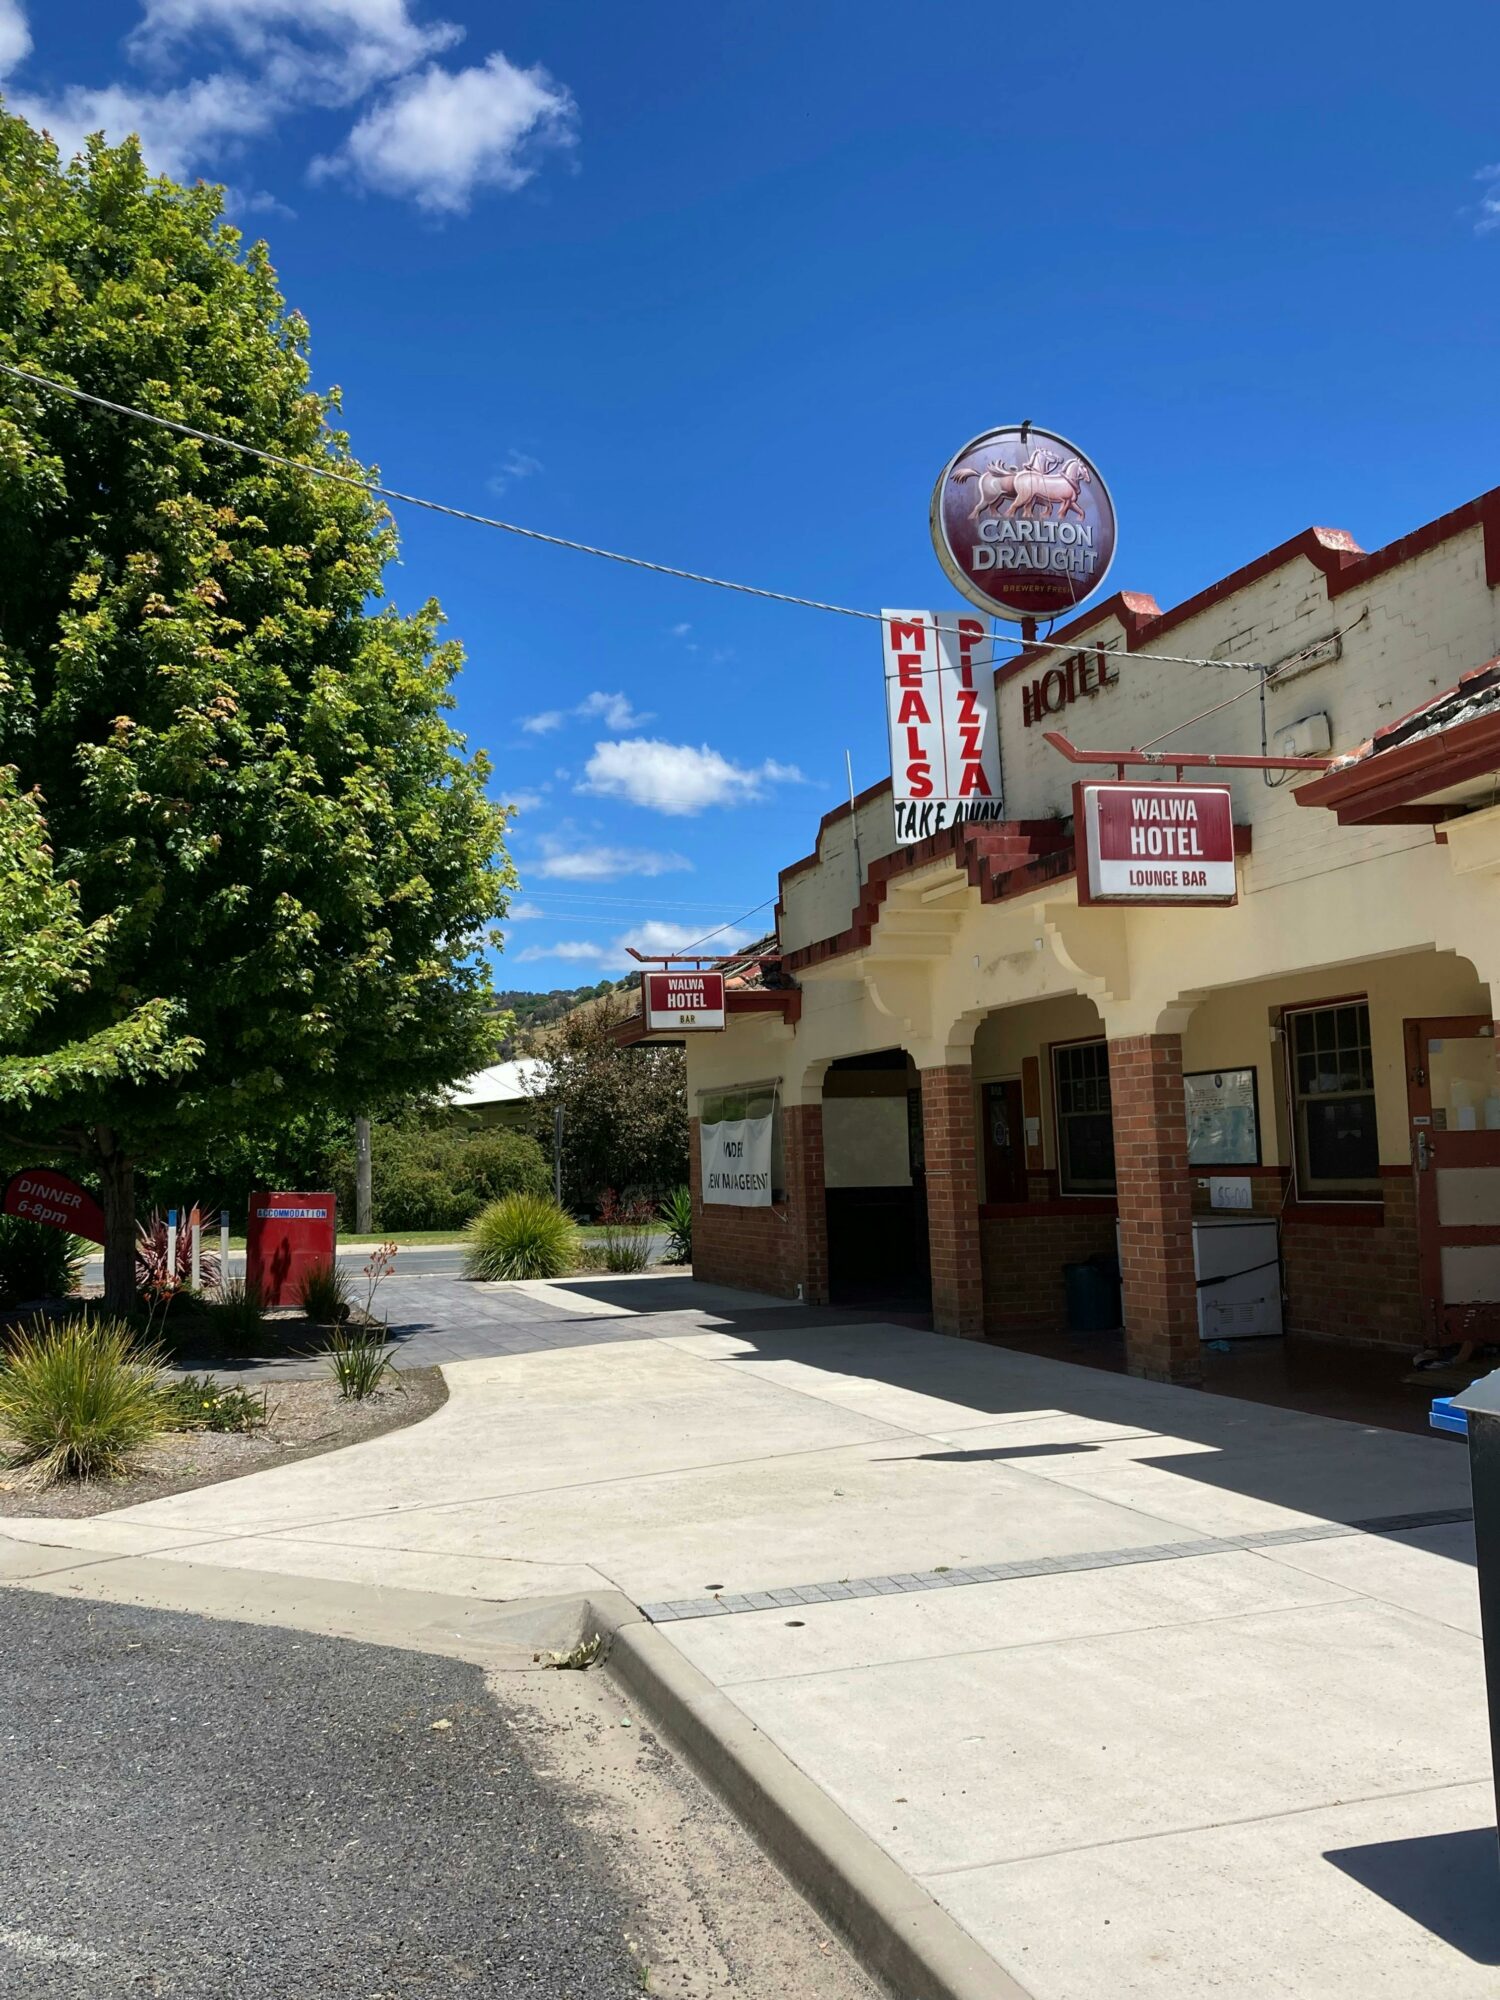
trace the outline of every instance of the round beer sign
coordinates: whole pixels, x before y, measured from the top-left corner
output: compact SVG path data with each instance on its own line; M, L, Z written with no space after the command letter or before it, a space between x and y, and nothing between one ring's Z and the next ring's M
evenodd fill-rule
M1097 467L1069 440L1033 424L996 427L974 439L954 456L937 481L931 505L931 535L942 567L960 591L983 610L1011 620L1052 618L1075 609L1100 586L1115 554L1116 522L1112 500Z

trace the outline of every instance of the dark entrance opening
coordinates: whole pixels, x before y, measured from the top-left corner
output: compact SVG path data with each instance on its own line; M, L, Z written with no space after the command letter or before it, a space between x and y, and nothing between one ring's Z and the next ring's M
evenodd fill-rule
M823 1136L828 1240L830 1301L840 1305L928 1307L931 1296L920 1079L905 1050L896 1049L837 1060L829 1067L823 1086Z

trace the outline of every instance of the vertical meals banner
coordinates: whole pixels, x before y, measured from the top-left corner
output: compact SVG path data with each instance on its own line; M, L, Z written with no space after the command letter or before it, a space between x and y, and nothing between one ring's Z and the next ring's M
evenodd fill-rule
M703 1202L739 1206L770 1206L772 1202L772 1113L762 1116L700 1124Z
M882 632L897 844L904 845L925 839L961 821L1000 821L1003 807L992 645L984 619L969 612L882 611Z

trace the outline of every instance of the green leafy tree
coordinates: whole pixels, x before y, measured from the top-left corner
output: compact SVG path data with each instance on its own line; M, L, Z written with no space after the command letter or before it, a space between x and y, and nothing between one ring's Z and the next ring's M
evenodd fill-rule
M550 1064L545 1094L535 1101L532 1130L549 1159L553 1153L556 1109L562 1107L562 1170L564 1202L578 1215L592 1215L606 1187L625 1195L659 1199L688 1177L688 1135L684 1055L680 1048L663 1045L618 1046L610 1030L620 1013L606 998L581 1007L535 1037L530 1050Z
M222 223L218 190L148 177L133 141L112 149L96 138L72 164L21 120L0 113L0 360L290 458L286 468L109 414L0 375L0 759L43 796L56 873L76 886L79 919L92 940L86 985L68 984L12 1051L24 1061L64 1048L115 1052L114 1067L81 1067L0 1116L5 1139L78 1160L98 1181L107 1224L106 1287L113 1304L131 1294L135 1165L275 1128L314 1109L353 1113L437 1089L492 1058L487 972L478 951L513 879L483 756L470 754L448 718L460 652L440 639L435 602L405 616L379 602L396 541L387 515L368 493L294 468L365 476L335 420L339 397L310 389L306 323L283 302L267 252Z

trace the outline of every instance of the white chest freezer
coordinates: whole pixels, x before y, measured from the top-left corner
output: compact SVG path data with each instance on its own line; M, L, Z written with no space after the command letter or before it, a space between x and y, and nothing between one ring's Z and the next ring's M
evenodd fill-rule
M1278 1223L1274 1218L1195 1216L1192 1230L1201 1340L1280 1336L1283 1332Z

